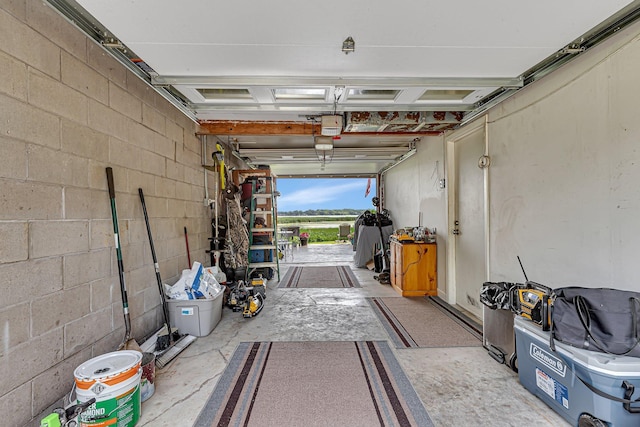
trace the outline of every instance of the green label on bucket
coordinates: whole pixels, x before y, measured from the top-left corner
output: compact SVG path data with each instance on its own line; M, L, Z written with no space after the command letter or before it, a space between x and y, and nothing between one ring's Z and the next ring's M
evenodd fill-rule
M117 427L133 427L139 421L141 404L140 397L140 386L127 391L123 394L110 399L95 402L86 410L80 416L81 427L104 427L108 426Z

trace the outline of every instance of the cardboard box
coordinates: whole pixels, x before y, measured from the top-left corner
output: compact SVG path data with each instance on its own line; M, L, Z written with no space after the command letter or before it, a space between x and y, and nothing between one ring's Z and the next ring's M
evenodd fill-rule
M180 334L188 334L200 337L209 335L217 325L221 318L222 311L223 291L216 298L212 299L180 300L168 300L170 322L172 327L177 327Z

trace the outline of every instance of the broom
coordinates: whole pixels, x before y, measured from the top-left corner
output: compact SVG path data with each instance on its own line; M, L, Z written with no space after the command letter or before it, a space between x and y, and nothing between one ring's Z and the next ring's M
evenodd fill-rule
M140 347L136 341L131 336L131 325L126 285L124 275L124 271L119 234L115 196L115 189L114 185L113 172L111 167L107 167L106 171L111 208L113 226L117 257L117 261L119 273L119 278L123 309L125 326L125 336L122 342L118 348L118 350L124 349L141 351Z
M181 336L176 332L177 340L175 338L170 323L168 305L165 297L154 245L144 197L143 190L139 188L139 195L141 202L145 220L154 266L157 283L160 294L162 305L164 318L168 336L166 340L160 332L157 333L156 351L161 352L156 358L156 366L161 369L170 362L192 343L196 340L196 337L188 334Z

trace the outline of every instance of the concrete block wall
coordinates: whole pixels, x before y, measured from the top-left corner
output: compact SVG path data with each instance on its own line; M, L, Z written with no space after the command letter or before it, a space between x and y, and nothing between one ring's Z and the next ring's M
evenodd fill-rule
M162 325L162 312L138 190L144 191L162 278L172 284L188 266L183 227L188 229L191 258L207 265L211 220L204 193L205 170L201 167L201 142L196 136L197 125L40 0L0 2L0 169L0 390L0 413L3 425L20 426L36 422L32 419L71 390L74 369L88 359L117 349L125 333L105 167L113 167L120 235L134 337L140 341ZM209 172L207 179L214 180L216 175Z

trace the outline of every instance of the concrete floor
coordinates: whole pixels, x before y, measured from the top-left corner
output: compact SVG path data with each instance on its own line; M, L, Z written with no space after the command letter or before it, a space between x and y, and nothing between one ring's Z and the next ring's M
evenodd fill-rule
M138 426L157 427L191 426L205 403L238 343L242 341L301 341L388 340L387 335L364 299L371 296L386 297L400 297L390 286L378 284L370 270L354 268L352 247L348 244L302 246L293 250L293 260L290 255L280 266L281 278L291 265L351 265L363 288L343 289L277 289L277 280L269 282L266 304L262 312L253 319L244 319L241 314L224 307L221 321L209 336L198 339L165 368L156 372L156 389L154 395L142 405L142 415ZM393 350L414 386L436 426L519 426L524 423L540 427L569 425L541 401L519 385L517 374L490 358L482 347L438 348Z

